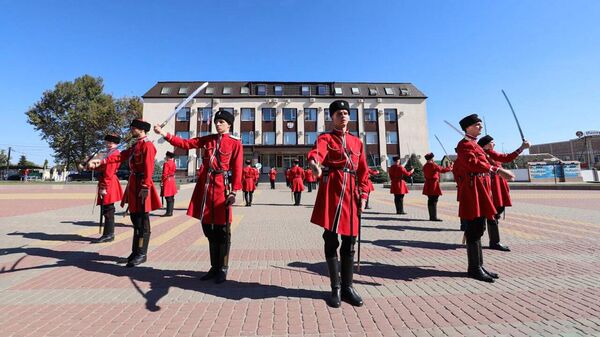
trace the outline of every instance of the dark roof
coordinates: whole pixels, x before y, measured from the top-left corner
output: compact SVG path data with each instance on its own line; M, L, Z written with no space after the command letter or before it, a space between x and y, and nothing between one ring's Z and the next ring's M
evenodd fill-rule
M194 97L232 98L251 97L267 97L271 98L284 97L305 97L338 98L418 98L423 99L428 97L411 83L377 83L355 82L271 82L267 81L261 82L240 82L209 82L209 86ZM164 81L156 84L141 97L146 98L183 98L188 96L204 82L200 81L181 82L177 81ZM230 94L222 94L225 87L232 89ZM242 87L248 88L248 94L241 94ZM358 88L359 94L353 94L353 88ZM265 88L264 94L259 95L259 89ZM308 86L309 91L303 93L303 87ZM205 92L210 89L214 90L212 94ZM336 87L342 91L336 93ZM276 87L282 90L276 92Z

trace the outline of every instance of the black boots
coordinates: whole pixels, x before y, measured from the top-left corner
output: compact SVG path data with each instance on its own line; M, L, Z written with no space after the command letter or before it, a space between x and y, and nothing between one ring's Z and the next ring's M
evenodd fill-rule
M165 214L161 215L161 217L169 217L173 215L174 203L174 197L166 197L166 204L167 202L166 210Z
M147 254L149 243L150 236L150 232L146 232L142 237L138 239L138 244L137 242L138 248L137 253L133 258L129 260L126 266L131 267L136 266L143 263L147 261Z
M368 197L365 205L365 209L371 209L370 205L369 204L370 197L369 199Z
M429 200L428 202L429 220L432 221L440 222L444 220L438 218L437 215L437 201Z
M403 203L403 201L404 195L400 194L395 194L395 198L394 199L396 210L396 214L403 214L401 215L408 214L404 212Z
M341 304L341 292L340 288L341 286L339 265L337 256L335 257L326 259L331 285L331 296L328 298L327 303L330 306L334 308L339 308Z
M498 220L496 219L493 220L487 219L487 226L489 238L490 245L489 248L492 249L503 251L510 251L509 247L500 244L500 237L499 233Z
M481 240L480 240L478 241L477 241L479 252L479 257L480 261L479 265L480 265L482 270L487 274L493 278L498 280L499 276L497 273L491 272L484 268L483 263L483 257L481 244Z
M249 197L249 192L242 192L244 193L244 197L245 205L246 207L250 206Z
M352 287L353 279L353 270L354 256L353 252L348 256L341 256L341 298L346 302L354 306L359 306L359 307L363 305L363 300Z
M249 206L251 206L253 201L253 191L249 192Z
M132 254L128 258L127 267L131 267L136 266L143 263L147 261L147 254L151 232L150 231L150 226L148 217L148 213L131 213L131 219L134 226L134 234L132 244Z
M200 278L200 280L205 281L216 277L219 269L219 244L215 243L209 243L209 251L211 267L207 273Z
M102 210L104 218L104 222L103 233L101 237L92 242L97 243L112 242L114 239L114 230L115 224L114 220L115 210L114 204L110 204L102 207Z
M230 243L218 243L219 250L218 259L218 265L219 267L216 274L215 283L219 284L224 282L226 280L228 269L228 257L229 253Z
M475 279L482 281L489 282L494 282L494 278L487 273L482 268L482 255L480 243L480 240L477 241L467 242L467 246L468 266L468 276Z
M296 206L299 206L301 201L301 192L293 192L294 198L294 203L295 201L294 205Z

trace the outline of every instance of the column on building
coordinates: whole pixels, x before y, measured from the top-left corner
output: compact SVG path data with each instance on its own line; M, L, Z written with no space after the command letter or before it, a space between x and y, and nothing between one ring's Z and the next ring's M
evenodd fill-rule
M276 139L275 144L279 145L283 144L283 134L284 130L283 123L283 117L282 106L277 106L277 104L273 106L276 110L276 122L275 126L276 132Z
M190 108L189 133L189 139L199 136L198 131L198 107L192 105ZM196 149L188 150L188 159L187 176L193 176L196 171L197 167L196 168L197 160Z
M387 131L385 125L385 115L383 109L378 108L377 111L378 136L379 154L380 166L386 171L388 166L392 164L387 162L387 144L386 133ZM385 162L381 160L385 158Z
M256 130L254 135L255 137L255 144L259 145L263 143L262 138L263 140L262 127L262 108L260 104L255 107L255 128Z
M304 114L304 109L302 108L297 108L297 118L296 122L297 136L297 144L305 144L305 140L304 133L305 135Z
M234 117L233 130L232 134L236 137L240 137L241 139L241 108L237 107L235 108L234 109Z

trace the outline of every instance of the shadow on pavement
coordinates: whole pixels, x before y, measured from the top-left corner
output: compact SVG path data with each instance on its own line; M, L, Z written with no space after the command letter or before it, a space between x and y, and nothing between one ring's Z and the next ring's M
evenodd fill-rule
M362 227L390 230L403 231L407 230L420 231L433 232L454 231L460 231L460 229L441 228L429 227L403 226L405 225L364 225L363 223Z
M61 221L61 223L67 224L71 224L79 226L93 227L94 226L98 227L99 223L98 222L90 221ZM127 225L122 223L116 222L118 219L117 214L115 217L115 227L131 227L131 225Z
M27 233L19 232L13 232L6 235L15 236L22 236L23 238L30 239L46 241L84 241L88 242L93 240L96 238L90 238L75 234L50 234L39 232L31 232Z
M393 251L400 251L403 249L399 247L409 247L426 249L437 250L449 250L464 249L464 245L460 244L447 243L437 242L419 241L401 240L375 240L373 241L363 240L362 243L369 243L380 247L387 248Z

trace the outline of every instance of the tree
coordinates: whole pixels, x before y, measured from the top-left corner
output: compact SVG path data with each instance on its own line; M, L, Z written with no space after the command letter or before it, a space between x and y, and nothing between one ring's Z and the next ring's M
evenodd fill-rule
M25 155L21 155L19 161L17 165L22 168L29 167L36 167L39 166L34 163L29 161L28 161Z
M423 166L422 164L415 153L414 155L414 153L410 155L408 162L405 167L408 171L409 170L414 167L414 171L412 175L412 181L416 183L424 183ZM408 177L404 179L406 179L410 182L411 177Z
M0 150L0 169L5 168L7 165L8 157L5 151L6 150L2 150L4 149Z
M51 90L44 92L42 98L27 111L28 123L34 126L35 130L40 132L42 136L54 151L55 160L57 164L62 164L68 169L75 168L79 161L83 160L93 152L104 146L103 137L106 133L114 133L122 135L132 116L141 116L141 100L137 97L128 97L116 100L110 95L103 92L103 78L84 75L71 82L60 82Z

